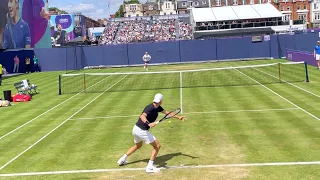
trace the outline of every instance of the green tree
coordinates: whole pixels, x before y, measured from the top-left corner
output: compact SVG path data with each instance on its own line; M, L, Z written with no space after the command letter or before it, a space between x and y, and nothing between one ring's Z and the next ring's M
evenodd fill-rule
M58 9L60 8L55 7L51 7L50 6L49 11L53 11L59 14L69 14L69 13L63 10Z
M131 0L126 2L124 3L126 4L140 4L139 0Z
M120 5L119 9L118 10L115 14L116 19L117 18L122 17L124 17L124 14L123 5Z
M118 10L115 14L116 19L117 18L122 17L124 17L124 14L123 5L120 5L119 9ZM125 4L140 4L139 0L129 0L131 1L126 1Z

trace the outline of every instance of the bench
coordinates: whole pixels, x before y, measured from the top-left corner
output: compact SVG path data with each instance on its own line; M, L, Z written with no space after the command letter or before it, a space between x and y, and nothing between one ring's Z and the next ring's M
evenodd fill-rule
M28 79L27 82L29 86L27 87L26 88L23 82L23 81L18 82L14 84L15 87L19 94L20 93L24 94L28 94L30 95L35 93L36 94L40 93L39 88L38 90L37 86L33 85L35 86L30 86L30 83Z

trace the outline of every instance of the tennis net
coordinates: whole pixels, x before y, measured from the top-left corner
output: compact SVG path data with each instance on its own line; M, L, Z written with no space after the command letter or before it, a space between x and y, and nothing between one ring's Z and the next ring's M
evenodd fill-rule
M92 73L70 74L65 74L59 75L59 94L82 93L91 93L109 91L107 92L122 91L151 90L156 89L188 88L199 87L235 86L257 85L257 82L264 84L287 82L296 82L309 81L308 76L307 66L305 62L287 62L285 63L277 63L257 65L203 69L176 71L143 72L108 73Z

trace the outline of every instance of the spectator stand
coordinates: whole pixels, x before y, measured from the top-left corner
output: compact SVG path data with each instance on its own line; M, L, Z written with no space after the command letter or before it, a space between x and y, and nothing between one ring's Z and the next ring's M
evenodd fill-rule
M160 15L158 16L130 17L126 18L120 18L112 19L109 23L102 35L100 39L100 45L111 44L124 44L142 42L155 42L170 41L182 39L193 39L192 28L191 28L189 15ZM182 35L180 39L181 33Z
M253 5L231 6L208 8L192 8L190 18L191 16L192 27L194 30L194 35L196 39L200 38L215 37L228 36L264 34L270 34L274 33L272 26L283 26L282 13L278 10L271 4L255 4ZM181 27L185 30L183 32L189 31L186 27Z

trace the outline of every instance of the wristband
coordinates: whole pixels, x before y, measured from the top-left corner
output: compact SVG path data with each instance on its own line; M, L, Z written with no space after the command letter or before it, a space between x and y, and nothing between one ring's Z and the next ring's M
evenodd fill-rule
M147 121L145 123L147 126L151 123Z

